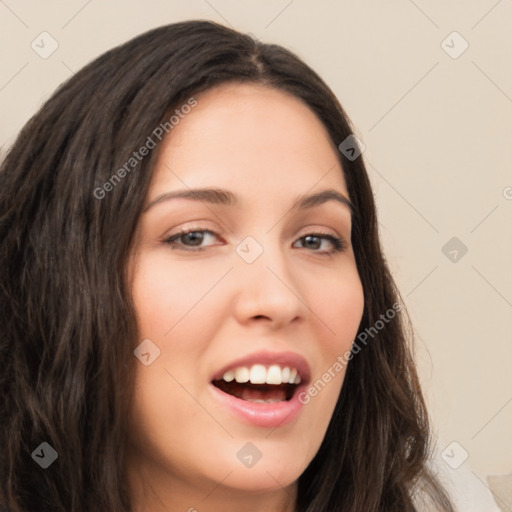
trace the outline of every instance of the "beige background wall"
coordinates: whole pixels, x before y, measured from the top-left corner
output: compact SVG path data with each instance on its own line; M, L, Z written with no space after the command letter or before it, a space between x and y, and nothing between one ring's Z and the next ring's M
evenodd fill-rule
M280 43L294 50L326 79L348 112L367 148L364 154L376 194L385 249L418 333L418 363L439 438L440 462L449 478L465 473L472 488L487 486L486 476L512 472L512 154L512 52L512 0L445 1L316 1L296 0L270 1L198 0L187 2L165 1L4 1L0 2L2 61L0 73L0 144L5 152L20 128L60 83L102 52L154 26L192 18L211 19L254 34L263 41ZM46 30L58 44L57 50L44 60L30 47L33 40L43 52L40 33ZM442 253L442 247L455 236L469 249L457 262L452 262L454 246ZM45 39L44 48L51 49L51 39ZM464 450L470 455L462 465Z

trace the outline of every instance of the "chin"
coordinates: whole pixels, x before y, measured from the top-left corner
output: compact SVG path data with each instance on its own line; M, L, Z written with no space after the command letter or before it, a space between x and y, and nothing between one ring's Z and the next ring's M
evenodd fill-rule
M275 466L271 467L268 466L254 467L250 469L240 468L235 469L224 481L222 485L233 490L237 490L244 494L248 493L263 494L279 491L294 484L298 479L301 474ZM226 475L229 471L230 470L226 470Z

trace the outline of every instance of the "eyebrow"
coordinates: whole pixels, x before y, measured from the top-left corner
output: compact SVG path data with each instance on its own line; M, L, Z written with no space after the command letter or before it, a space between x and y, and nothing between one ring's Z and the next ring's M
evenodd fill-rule
M154 199L145 207L144 212L148 211L152 207L165 201L178 198L182 198L214 204L235 206L239 204L238 198L231 192L225 189L213 188L203 188L201 189L192 189L172 191L162 194ZM320 192L306 196L301 196L293 203L292 210L305 210L319 206L329 201L336 201L348 207L352 214L354 210L353 205L349 199L334 189L327 189Z

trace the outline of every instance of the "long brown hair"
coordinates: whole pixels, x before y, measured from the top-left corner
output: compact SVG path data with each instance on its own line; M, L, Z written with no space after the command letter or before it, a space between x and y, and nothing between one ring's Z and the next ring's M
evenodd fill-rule
M136 320L125 272L136 226L148 188L157 151L153 151L104 194L96 194L148 139L149 135L193 95L221 83L231 81L260 83L285 91L303 100L322 121L336 147L352 133L350 122L337 99L321 78L294 54L280 46L260 42L247 35L208 21L187 21L157 28L103 54L63 84L23 129L2 163L0 174L0 441L3 451L0 473L0 504L12 512L50 511L54 512L131 511L124 473L127 416L133 391L134 347L139 343ZM453 511L448 498L426 465L430 453L428 417L411 353L411 329L404 309L351 359L329 427L319 451L299 479L297 512L415 511L414 495L421 492L441 511ZM380 248L374 199L362 157L350 159L338 153L353 206L352 242L366 302L359 332L372 327L400 298ZM45 441L58 453L58 460L43 470L30 454Z

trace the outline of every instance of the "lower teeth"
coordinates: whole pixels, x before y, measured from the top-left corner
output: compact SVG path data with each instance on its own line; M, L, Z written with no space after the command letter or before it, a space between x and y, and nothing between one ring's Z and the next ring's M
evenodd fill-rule
M281 402L281 400L270 399L266 400L258 399L245 399L245 401L248 401L258 403L274 403Z

